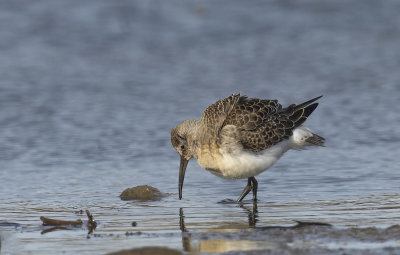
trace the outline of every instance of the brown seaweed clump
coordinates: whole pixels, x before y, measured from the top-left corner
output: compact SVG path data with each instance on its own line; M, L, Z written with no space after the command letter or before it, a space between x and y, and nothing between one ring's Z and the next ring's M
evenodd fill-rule
M158 190L158 189L148 185L141 185L132 188L128 188L123 191L120 196L121 200L130 200L151 201L155 201L159 200L166 195L164 194Z
M58 220L45 217L41 216L40 219L43 223L44 226L48 225L52 226L65 225L79 226L83 224L83 221L80 219L78 219L74 221Z

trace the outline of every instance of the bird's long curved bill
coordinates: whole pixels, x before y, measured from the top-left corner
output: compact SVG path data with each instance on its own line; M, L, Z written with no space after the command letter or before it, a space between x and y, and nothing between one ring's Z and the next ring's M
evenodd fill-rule
M179 177L179 182L178 186L179 190L179 199L183 198L182 197L182 191L184 179L186 168L189 161L190 160L187 160L183 157L181 156L180 160Z

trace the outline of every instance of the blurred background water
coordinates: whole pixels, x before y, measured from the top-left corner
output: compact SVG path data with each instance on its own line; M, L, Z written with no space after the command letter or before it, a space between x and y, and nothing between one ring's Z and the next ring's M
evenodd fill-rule
M34 1L14 0L0 2L0 222L19 223L18 227L0 226L1 254L97 254L150 245L165 246L188 252L214 252L200 247L220 247L215 252L246 250L260 250L278 254L296 249L308 253L349 251L353 254L377 251L383 254L399 251L399 235L390 235L382 241L375 232L367 237L338 239L330 232L316 245L307 241L310 235L296 232L293 239L275 240L280 248L257 243L257 237L271 238L262 231L254 232L254 209L248 200L246 208L218 201L237 198L247 181L222 180L201 169L195 161L189 163L181 202L177 197L179 157L170 144L170 129L184 119L199 118L208 105L233 93L268 99L279 99L283 105L298 103L322 94L319 107L305 123L316 133L326 138L328 147L288 153L273 167L259 176L259 197L256 226L291 225L294 220L322 221L332 224L346 233L351 228L374 228L380 231L397 224L400 218L399 194L400 90L400 3L394 0L324 1L174 1L151 0L145 1ZM74 212L88 208L100 223L93 236L82 229L41 234L40 215L71 219L79 218ZM171 196L155 202L124 202L117 197L126 188L145 184L152 185ZM181 234L179 208L183 209L185 224L193 239L186 245L188 234ZM208 238L228 242L223 244L203 244ZM219 236L216 232L232 230L235 234ZM126 231L141 231L142 235L128 236ZM137 221L138 227L132 227L131 221ZM246 243L238 248L238 239Z

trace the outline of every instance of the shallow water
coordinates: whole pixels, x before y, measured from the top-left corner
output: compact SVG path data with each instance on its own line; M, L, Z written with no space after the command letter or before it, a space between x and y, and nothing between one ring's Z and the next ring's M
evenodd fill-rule
M0 2L0 162L0 254L99 254L147 246L163 246L190 253L313 254L346 252L353 254L394 254L400 252L399 232L400 204L398 145L400 141L400 76L397 71L400 61L400 4L396 1L337 1L333 3L280 1L243 3L206 1L181 2L175 1L81 1L21 1ZM258 176L260 201L255 206L248 200L242 205L225 202L238 197L247 181L220 179L201 169L194 161L189 163L183 191L183 199L178 201L177 186L179 159L169 141L170 129L184 119L199 118L204 108L218 99L240 92L252 97L277 98L284 106L324 94L319 106L305 124L327 140L327 147L286 153L275 166ZM41 226L40 216L68 220L87 219L79 210L89 209L99 224L91 235L85 227L41 233L48 228ZM158 201L147 202L121 201L119 195L123 190L138 185L150 185L169 195ZM309 226L295 229L296 221L329 223L333 227Z

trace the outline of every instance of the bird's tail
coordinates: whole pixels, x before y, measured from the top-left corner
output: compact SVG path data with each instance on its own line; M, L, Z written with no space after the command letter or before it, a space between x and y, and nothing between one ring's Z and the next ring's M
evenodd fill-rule
M308 137L305 141L306 142L310 144L310 145L319 146L325 147L325 139L322 137L316 134L312 133L312 136Z
M302 150L309 146L325 146L325 139L322 137L313 133L312 133L310 129L304 126L300 126L293 131L293 135L289 138L289 142L291 149L300 150Z

